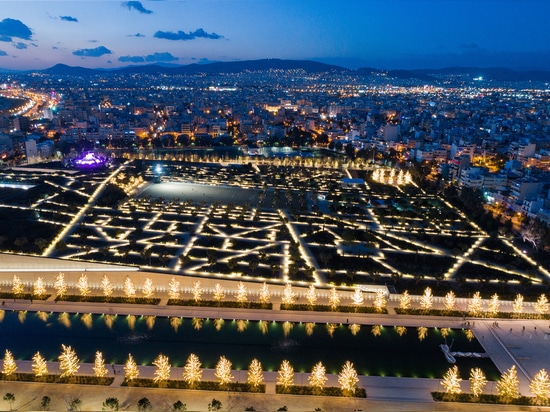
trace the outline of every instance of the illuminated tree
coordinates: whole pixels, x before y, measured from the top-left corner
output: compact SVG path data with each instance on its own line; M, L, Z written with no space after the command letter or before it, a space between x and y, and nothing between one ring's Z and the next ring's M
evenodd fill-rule
M160 354L159 355L152 364L157 367L156 368L154 375L153 381L158 384L166 382L170 379L171 365L170 365L168 357L164 355Z
M387 301L386 297L385 292L381 290L377 290L375 294L375 297L373 303L374 308L377 313L381 313L385 311L387 305Z
M445 374L442 381L441 380L441 385L445 388L445 392L452 395L461 393L462 392L461 388L460 383L462 379L459 377L458 368L456 365L449 369Z
M494 293L491 297L491 299L488 306L488 312L492 315L490 316L495 316L497 315L499 311L500 303L498 294Z
M290 305L294 303L295 299L295 294L292 289L292 285L289 283L287 283L283 291L282 298L282 303L286 305Z
M326 375L326 369L324 365L319 361L313 368L311 374L308 378L309 384L314 388L321 391L324 387L328 379Z
M428 311L432 308L433 304L433 297L432 292L430 287L426 287L425 291L420 300L420 305L423 310Z
M42 277L38 277L35 282L33 286L33 294L38 297L42 297L46 294L46 290L44 281Z
M271 301L271 295L267 284L265 281L260 289L259 296L260 303L261 303L265 305L270 303Z
M351 297L353 305L357 307L362 305L364 302L364 298L362 290L358 287L356 288L355 288L354 292Z
M530 391L535 395L535 403L538 405L544 405L548 404L548 400L550 396L550 379L548 374L545 369L541 369L533 378L530 382L529 387Z
M277 381L277 385L281 385L283 389L287 389L294 385L294 370L289 361L283 359L283 361L278 372Z
M168 290L169 299L175 300L180 299L180 292L179 288L180 286L180 282L175 279L177 278L173 277L172 277L170 282L169 283L169 292Z
M344 394L347 395L347 394L352 395L354 394L359 380L357 373L353 366L353 365L350 361L346 361L346 362L343 366L341 371L338 376L338 381Z
M309 306L314 306L316 303L318 299L316 292L315 286L314 285L310 285L306 294L306 299L307 301Z
M100 351L96 351L93 369L94 371L94 376L99 378L103 378L104 377L108 374L108 370L105 366L105 361L104 361L102 353Z
M101 281L101 286L103 291L103 295L106 297L110 297L112 295L113 291L113 286L108 276L107 275L103 275Z
M224 299L225 295L223 287L218 283L216 283L214 288L213 299L215 301L220 302Z
M332 287L329 294L328 303L332 310L336 310L337 308L340 304L340 298L339 294L336 289Z
M17 275L13 275L12 288L12 293L15 295L20 295L24 293L24 286L21 280Z
M456 308L456 297L453 291L449 291L445 296L444 302L445 310L450 312L455 310Z
M472 368L470 372L470 378L469 376L470 384L470 390L473 396L477 398L482 394L487 382L486 376L480 368Z
M63 273L60 273L56 276L54 286L56 290L56 293L58 297L62 297L66 294L67 290L67 286L65 282L65 277Z
M88 296L90 293L90 289L88 283L88 278L86 274L81 274L81 275L78 280L77 285L79 289L81 297L82 296Z
M513 312L518 315L523 313L523 301L524 299L522 295L518 293L513 303Z
M402 310L407 310L411 308L411 298L407 290L406 289L404 293L400 295L399 304L399 308Z
M183 374L183 379L192 387L197 383L201 381L202 375L201 363L197 355L193 354L190 354L184 367Z
M481 314L482 310L482 300L481 295L479 291L476 291L473 296L470 300L468 306L468 311L471 316L478 316Z
M78 371L80 367L79 360L74 350L70 346L66 346L62 343L62 352L58 358L59 362L59 368L62 373L61 373L60 377L71 377L75 375Z
M134 359L130 353L124 366L125 374L125 378L127 381L131 381L135 379L139 376L139 369Z
M36 377L40 377L48 374L48 370L47 363L44 357L41 356L39 352L37 352L33 355L32 360L32 368L33 372Z
M232 382L234 378L231 374L232 364L230 361L223 356L221 356L215 368L215 375L218 379L221 386Z
M12 354L8 349L6 349L5 354L3 361L3 367L2 372L5 376L9 376L13 375L16 371L17 370L17 366Z
M264 380L263 370L261 363L257 359L253 359L248 369L247 382L250 386L256 389L263 384Z
M127 276L125 279L123 288L125 293L126 298L131 299L135 298L136 292L134 285L131 279Z
M198 303L199 301L200 303L201 297L203 292L201 286L201 282L199 281L195 281L193 284L192 292L194 301Z
M242 281L240 281L237 287L236 295L236 299L238 303L244 304L247 300L247 289L245 285L244 285Z
M534 308L536 313L542 316L547 314L549 310L549 307L548 300L545 294L541 294L536 303L535 304Z
M520 398L519 385L519 381L517 373L516 366L514 365L503 374L502 374L501 378L497 381L496 388L498 395L504 399L507 403L512 399Z
M425 339L428 333L428 329L426 327L422 327L422 326L417 328L418 336L419 340L422 341Z
M154 296L154 289L152 280L150 278L146 278L143 285L142 290L142 292L145 298L150 299Z

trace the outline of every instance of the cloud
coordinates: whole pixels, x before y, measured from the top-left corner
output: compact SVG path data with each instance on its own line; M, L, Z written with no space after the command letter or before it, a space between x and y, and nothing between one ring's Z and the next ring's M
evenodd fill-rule
M0 21L0 41L12 41L12 38L18 38L26 40L31 40L32 32L28 26L27 26L19 20L11 19L12 18L7 18Z
M68 16L59 16L60 19L64 21L71 22L78 22L78 19L76 17Z
M16 49L27 49L27 44L20 42L13 44Z
M122 56L118 58L119 63L120 62L140 63L141 63L145 62L145 58L142 56Z
M183 31L171 32L157 31L154 35L155 38L158 38L170 40L182 40L184 41L193 40L197 38L220 39L224 38L224 36L213 33L208 33L201 28L200 28L192 32L187 33Z
M146 36L140 33L135 33L137 34L132 34L125 36L128 37L138 37L136 38L146 37Z
M8 54L8 53L2 50L0 50L0 56L7 56Z
M72 54L77 56L88 57L100 57L104 55L113 54L110 50L103 46L101 46L91 49L80 49L75 51L74 50Z
M179 60L180 59L167 52L159 53L158 52L145 56L122 56L118 58L119 62L139 63L150 62L170 62Z
M130 10L135 10L143 14L150 14L154 13L150 10L146 9L145 8L139 1L126 1L121 4L121 6L129 9Z
M478 44L474 43L468 43L466 44L462 44L461 43L460 48L471 49L479 49L479 48Z

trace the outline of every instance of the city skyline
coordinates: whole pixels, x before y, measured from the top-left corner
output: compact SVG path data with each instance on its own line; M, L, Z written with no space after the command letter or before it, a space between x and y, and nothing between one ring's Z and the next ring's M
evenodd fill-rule
M515 0L495 1L452 0L443 2L433 0L405 1L300 1L250 1L246 0L162 1L46 1L2 1L3 17L0 21L0 69L45 69L58 63L93 68L109 68L158 63L183 65L187 64L272 58L320 61L349 68L369 67L395 69L439 68L453 66L504 67L515 69L550 69L550 51L546 43L550 30L544 19L550 11L550 3L540 0L519 1Z

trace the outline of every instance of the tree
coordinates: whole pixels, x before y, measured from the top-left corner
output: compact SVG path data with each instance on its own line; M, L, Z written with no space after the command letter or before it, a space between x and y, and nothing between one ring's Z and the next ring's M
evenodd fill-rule
M118 411L119 409L119 402L118 398L112 397L108 397L103 403L103 408L106 409L113 411Z
M257 359L253 359L248 369L247 382L252 388L256 389L263 384L264 380L263 370L261 363Z
M33 372L36 377L40 377L48 374L48 370L47 363L44 357L41 356L39 352L37 352L33 355L32 360L32 368Z
M328 301L329 305L333 311L337 309L340 304L340 297L335 287L332 287L329 293L329 296Z
M130 353L124 366L125 374L125 378L127 381L131 381L135 379L139 376L139 370L137 365L134 359Z
M42 277L38 277L34 284L33 290L33 294L37 297L39 298L43 297L46 293L46 290L43 278Z
M294 385L294 370L289 361L283 359L283 361L278 372L277 381L277 385L280 385L285 390Z
M519 315L522 313L523 313L523 301L524 299L522 295L518 293L513 303L513 310L514 314Z
M341 371L338 376L338 381L344 394L345 395L349 394L350 395L354 395L359 379L357 373L353 366L353 365L350 361L346 361L346 362L343 366Z
M80 367L80 361L71 346L66 346L62 343L62 352L58 358L59 362L59 368L62 372L60 376L61 378L66 377L71 377L75 375L78 371Z
M78 280L77 284L80 291L80 295L83 296L88 296L90 293L90 291L88 283L88 278L86 274L81 274L81 275Z
M289 283L287 283L283 291L282 299L282 303L286 305L290 305L294 303L295 299L295 294L292 289L292 285Z
M420 300L420 305L423 310L428 311L432 308L433 304L433 297L432 292L430 287L426 287L425 291Z
M16 371L17 370L17 366L12 354L8 349L6 349L5 354L3 361L3 367L2 372L5 377L13 375Z
M492 315L490 316L495 316L497 315L499 311L500 303L498 294L494 293L491 297L491 299L488 306L488 312Z
M316 290L314 285L310 285L306 294L306 300L308 301L308 305L312 307L316 304L318 298L317 297Z
M261 304L266 305L270 303L271 301L271 295L268 286L266 282L265 281L260 289L259 295L259 299Z
M243 304L248 300L247 295L247 289L245 285L240 281L237 287L236 297L237 303L238 301L241 305Z
M309 383L312 387L318 391L322 391L328 379L326 375L326 369L322 363L318 362L313 368L311 374L308 378Z
M4 401L9 402L10 408L10 410L12 410L12 406L16 399L14 394L9 392L5 394L3 398Z
M12 291L14 295L22 295L24 292L24 286L21 280L18 276L14 274L13 276L12 287Z
M180 293L179 286L180 288L180 282L175 279L177 278L173 277L172 277L170 282L169 283L169 292L168 290L169 299L176 300L180 299L181 294Z
M145 298L150 299L153 297L154 293L154 289L152 280L150 278L146 278L143 285L142 290L142 292Z
M362 290L358 287L357 287L351 297L353 305L357 307L362 305L364 303L364 299Z
M231 374L232 365L230 361L223 356L221 356L215 368L215 375L218 379L221 386L232 382L234 378Z
M94 376L99 378L103 378L104 377L108 374L108 370L105 366L105 362L103 358L102 354L100 351L96 351L93 370L94 370Z
M444 304L445 308L445 310L450 312L455 310L456 308L456 297L453 291L449 291L445 296Z
M123 288L124 290L125 295L127 299L134 299L136 294L136 291L133 283L129 276L128 275L125 279Z
M153 409L151 403L148 398L144 397L143 398L139 399L137 403L139 412L140 411L145 411Z
M377 290L375 294L375 297L373 303L374 308L377 313L381 313L385 311L387 303L385 292L381 290Z
M221 409L222 407L222 402L216 399L214 397L211 402L208 405L208 411L217 411Z
M479 368L472 368L470 372L470 379L469 377L470 382L471 392L474 397L478 398L482 394L485 387L487 383L487 380L483 371Z
M193 284L192 292L193 296L193 298L197 303L200 302L201 298L203 292L201 286L201 282L199 281L195 281Z
M198 382L200 382L202 375L201 363L197 355L193 354L190 354L184 367L183 375L183 379L192 387Z
M112 295L113 291L113 286L108 276L107 275L103 275L101 281L101 285L103 293L104 296L108 298Z
M545 369L541 369L533 378L530 383L529 386L530 391L535 395L535 403L538 405L547 405L550 394L550 379L548 374Z
M407 310L411 308L411 298L407 290L406 289L404 293L400 295L399 304L399 308L402 310Z
M171 366L169 360L167 356L159 354L153 363L154 366L156 366L156 369L154 373L154 377L153 381L158 384L164 383L170 379Z
M482 302L481 295L479 291L476 291L473 296L470 300L468 306L468 311L471 316L478 316L481 314L482 310Z
M462 380L459 375L458 371L458 367L456 365L448 369L444 376L442 382L441 380L441 384L445 389L445 393L453 395L458 394L462 392L460 384L461 380Z
M82 400L79 398L74 398L68 402L69 409L70 411L79 410L81 403L82 405Z
M221 302L224 298L225 297L224 288L218 283L216 283L214 289L213 296L213 300L217 302Z
M534 308L536 313L542 316L547 314L549 309L548 299L547 298L545 294L541 294L536 303L535 304Z
M54 286L55 287L57 296L61 298L62 297L66 294L67 290L67 286L65 282L65 277L63 273L60 273L56 276Z
M497 381L496 388L498 394L506 403L513 399L520 397L519 386L519 380L517 374L516 366L514 365L503 374L502 374L501 378Z
M183 403L179 400L172 405L172 410L177 411L186 411L187 409L186 404Z

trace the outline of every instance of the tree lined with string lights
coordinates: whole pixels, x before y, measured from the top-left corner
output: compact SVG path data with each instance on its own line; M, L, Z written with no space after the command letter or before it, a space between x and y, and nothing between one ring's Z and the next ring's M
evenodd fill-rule
M44 357L38 352L37 352L33 355L32 360L32 369L33 373L36 377L40 377L44 376L48 374L48 368L47 363Z
M199 382L201 381L202 375L201 363L197 355L192 353L189 356L183 369L183 379L188 383L191 388L195 386Z

